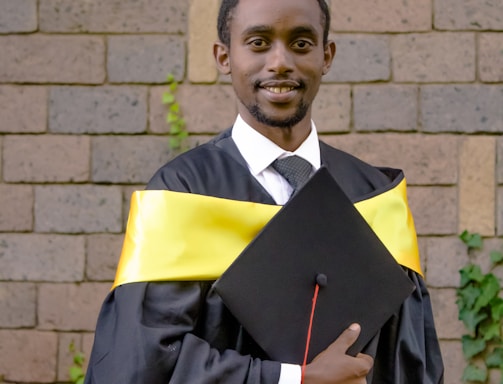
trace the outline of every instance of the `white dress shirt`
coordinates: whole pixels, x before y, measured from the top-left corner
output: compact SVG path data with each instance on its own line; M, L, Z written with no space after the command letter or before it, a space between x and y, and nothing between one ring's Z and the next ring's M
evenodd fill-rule
M293 152L286 151L261 134L250 126L238 115L232 130L232 137L241 154L245 160L251 173L274 199L277 204L282 205L287 202L292 192L292 187L281 175L270 166L274 160L292 155L296 155L308 161L313 167L313 173L320 168L321 164L320 151L316 128L313 122L311 132L304 142Z
M251 173L273 198L277 204L282 205L287 202L293 190L292 186L275 170L271 166L272 162L279 158L290 156L294 154L307 160L313 167L313 173L320 168L321 164L320 150L316 128L313 121L311 124L312 129L309 135L299 148L293 152L286 151L258 132L249 125L238 115L232 130L232 137L238 149L245 160ZM282 363L281 366L281 372L278 384L301 384L301 367L298 365Z

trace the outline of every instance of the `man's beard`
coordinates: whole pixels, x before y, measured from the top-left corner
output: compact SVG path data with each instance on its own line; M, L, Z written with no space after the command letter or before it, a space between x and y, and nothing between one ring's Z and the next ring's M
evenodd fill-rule
M264 113L258 104L255 104L246 106L249 112L258 122L268 126L280 128L291 128L296 125L304 119L307 114L309 107L309 105L302 101L301 101L297 107L295 113L287 118L281 119L276 119L269 116Z

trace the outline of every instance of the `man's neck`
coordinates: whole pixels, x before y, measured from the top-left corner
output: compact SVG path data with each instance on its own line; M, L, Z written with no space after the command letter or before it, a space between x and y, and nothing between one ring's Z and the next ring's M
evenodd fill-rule
M243 119L248 125L286 151L293 152L304 142L311 132L311 120L309 116L307 116L299 123L292 127L276 127L270 126L260 123L246 115L245 116L241 115Z

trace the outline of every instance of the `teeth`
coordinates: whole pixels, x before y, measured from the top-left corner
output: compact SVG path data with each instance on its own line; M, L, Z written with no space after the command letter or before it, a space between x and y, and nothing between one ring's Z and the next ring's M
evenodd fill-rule
M293 90L295 88L291 87L267 87L266 89L271 92L276 94L285 93Z

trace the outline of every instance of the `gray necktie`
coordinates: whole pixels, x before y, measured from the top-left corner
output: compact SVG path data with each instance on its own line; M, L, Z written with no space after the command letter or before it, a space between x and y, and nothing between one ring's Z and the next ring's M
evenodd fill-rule
M302 187L308 180L312 171L312 165L306 160L298 156L294 155L285 158L277 159L271 164L274 169L281 175L286 179L293 189L292 195Z

